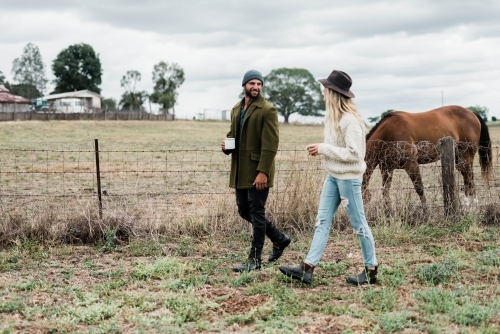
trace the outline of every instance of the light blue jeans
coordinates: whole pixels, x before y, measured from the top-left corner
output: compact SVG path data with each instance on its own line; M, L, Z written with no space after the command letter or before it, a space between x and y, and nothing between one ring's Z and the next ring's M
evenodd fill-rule
M365 217L364 209L361 190L362 178L345 180L335 178L330 175L328 175L324 183L321 194L314 236L308 253L305 262L312 265L316 266L319 262L322 256L328 240L330 230L335 213L341 204L345 209L352 227L359 238L363 254L364 262L366 267L377 266L377 261L375 251L374 239Z

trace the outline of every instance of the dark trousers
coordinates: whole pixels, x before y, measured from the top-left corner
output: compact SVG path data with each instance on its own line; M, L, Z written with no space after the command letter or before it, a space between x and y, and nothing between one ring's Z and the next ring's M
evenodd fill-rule
M236 199L239 215L244 219L251 223L253 228L253 237L249 258L261 259L262 249L263 249L265 236L267 236L273 243L281 241L284 236L272 223L267 220L265 213L265 205L269 192L269 188L267 188L261 192L255 189L236 189Z

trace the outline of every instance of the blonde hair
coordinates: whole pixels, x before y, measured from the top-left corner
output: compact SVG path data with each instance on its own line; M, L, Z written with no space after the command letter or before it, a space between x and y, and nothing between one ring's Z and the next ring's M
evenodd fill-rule
M351 114L356 118L360 125L364 134L367 132L366 126L360 115L359 115L357 107L351 98L345 96L329 88L324 88L324 94L325 98L326 110L325 131L330 131L334 130L338 133L340 129L339 127L340 119L343 113L347 113Z

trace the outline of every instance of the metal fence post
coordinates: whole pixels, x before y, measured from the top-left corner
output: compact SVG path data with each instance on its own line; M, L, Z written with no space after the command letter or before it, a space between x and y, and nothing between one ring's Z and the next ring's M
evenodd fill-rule
M443 193L444 211L446 217L454 216L458 211L458 199L456 191L454 174L455 164L455 160L454 139L451 137L444 137L438 141L440 153L442 172Z
M102 220L102 202L100 173L99 155L98 140L99 139L95 139L95 150L96 170L97 181L98 195L99 215L100 220L101 218Z

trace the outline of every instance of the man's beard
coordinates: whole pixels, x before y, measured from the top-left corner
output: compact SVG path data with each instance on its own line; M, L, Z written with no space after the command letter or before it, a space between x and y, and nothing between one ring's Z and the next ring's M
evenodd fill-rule
M259 96L260 92L258 92L258 94L254 97L253 95L252 97L251 90L246 90L248 89L244 88L245 96L251 99L255 98Z

